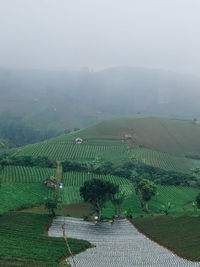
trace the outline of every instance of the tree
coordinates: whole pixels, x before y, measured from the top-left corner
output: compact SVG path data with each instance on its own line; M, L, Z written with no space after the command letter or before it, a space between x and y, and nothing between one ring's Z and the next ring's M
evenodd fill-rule
M51 198L47 198L45 201L44 206L45 204L45 209L47 209L50 214L51 212L52 217L55 217L56 213L55 215L55 211L58 207L58 202L56 197L52 199Z
M172 202L167 202L167 204L165 205L161 205L162 210L166 216L167 214L168 216L170 209L174 206L170 203Z
M125 193L123 192L124 193L120 193L122 192L115 194L111 200L112 203L115 208L115 214L116 216L118 212L119 215L121 212L121 205L123 202L125 198Z
M148 211L148 206L147 202L151 199L151 197L155 195L156 193L157 188L155 184L151 181L147 179L142 179L141 181L137 183L136 188L136 193L139 195L141 204L143 209L146 211ZM146 208L145 205L145 201L146 203Z
M197 206L199 210L200 208L200 193L199 193L196 198Z
M83 198L85 202L91 203L95 211L98 212L98 220L100 220L101 219L102 209L107 201L111 200L115 194L119 192L119 186L109 182L110 181L104 181L97 179L92 179L94 180L86 181L84 184L80 189L80 194L82 198Z

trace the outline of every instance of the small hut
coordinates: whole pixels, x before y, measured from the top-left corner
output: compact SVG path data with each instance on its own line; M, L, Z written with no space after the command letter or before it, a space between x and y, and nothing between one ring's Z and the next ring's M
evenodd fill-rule
M132 140L132 136L128 134L124 134L126 135L124 137L125 141L129 141Z
M83 140L82 138L76 138L75 140L76 144L82 144Z
M50 176L50 178L49 179L45 179L43 182L46 186L52 188L52 189L56 189L57 185L56 185L54 176Z

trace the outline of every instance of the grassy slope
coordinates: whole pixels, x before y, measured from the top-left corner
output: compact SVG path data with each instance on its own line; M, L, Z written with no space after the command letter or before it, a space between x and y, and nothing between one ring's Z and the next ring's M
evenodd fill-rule
M154 217L138 218L133 221L134 225L139 229L146 234L151 238L161 244L169 248L176 253L182 257L192 260L196 261L200 261L200 217L184 217L174 218L166 216L160 217Z
M21 207L36 205L44 202L44 198L48 196L49 194L49 189L47 188L42 184L15 184L9 183L11 184L2 184L2 187L0 193L0 214L9 210L13 210L17 209Z
M148 164L169 170L188 171L192 166L192 162L182 157L187 154L198 154L200 150L200 144L199 140L200 132L200 126L192 124L192 121L157 117L151 117L139 115L139 116L120 117L104 121L96 125L83 130L64 135L50 139L47 141L27 146L18 150L17 155L47 156L53 159L58 160L72 159L77 160L87 160L92 159L96 156L99 156L108 160L112 160L118 162L129 158L132 153L141 161L142 159ZM131 134L135 142L133 146L130 144L131 150L128 150L127 147L122 140L125 134ZM80 137L84 139L89 139L80 145L76 145L74 141L76 137Z
M163 209L162 205L166 206L169 201L172 207L169 212L170 215L177 216L189 215L193 216L196 215L192 206L192 202L200 191L196 188L173 186L158 186L156 196L152 197L148 204L150 213L156 213L161 214ZM127 211L131 213L134 218L143 215L148 215L142 211L137 195L132 191L127 197L121 206L122 211ZM111 218L114 214L114 209L112 203L108 202L105 209L103 209L103 216L109 217Z
M0 213L23 206L29 206L43 203L44 198L54 194L54 190L46 187L42 182L44 179L48 178L50 174L54 173L55 169L39 168L34 168L15 166L11 166L5 168L1 173L3 180L0 197ZM131 209L134 218L143 214L137 197L129 180L115 176L109 175L99 175L77 172L68 172L63 174L63 178L64 186L61 191L62 201L63 205L76 203L80 203L82 200L80 196L80 188L84 183L84 182L93 178L96 178L109 181L119 185L121 191L125 192L126 196L126 199L122 206L122 210L126 210ZM155 212L159 213L162 205L166 205L169 201L173 206L170 211L170 214L177 216L185 214L189 215L193 215L192 200L193 202L199 191L198 189L189 187L162 186L158 186L156 197L153 197L149 204L150 212ZM114 209L111 203L108 203L106 208L103 213L105 216L112 217L114 214ZM185 204L184 210L182 209Z
M18 263L21 266L57 266L57 261L64 255L68 255L68 252L65 246L64 239L58 238L53 238L46 236L42 233L46 224L47 224L50 218L46 215L27 213L16 212L12 212L1 215L0 220L0 263L4 266L8 265L13 263L15 267ZM69 239L69 243L73 253L77 253L87 247L90 244L86 241L81 240Z
M167 118L160 117L140 116L130 116L128 117L121 117L108 120L102 122L96 125L72 134L51 139L52 141L69 139L74 140L75 137L79 136L83 138L95 138L99 139L104 138L109 139L123 139L125 134L131 134L135 139L137 144L142 144L159 151L164 152L170 153L178 155L183 155L190 152L198 153L200 149L199 135L200 137L200 126L193 124L191 120L186 120Z

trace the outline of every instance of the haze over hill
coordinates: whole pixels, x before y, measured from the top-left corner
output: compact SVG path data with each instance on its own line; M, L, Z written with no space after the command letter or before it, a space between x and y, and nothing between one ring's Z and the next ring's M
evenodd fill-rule
M95 72L90 71L86 68L82 69L78 72L67 71L21 70L0 70L0 120L2 128L6 128L5 122L13 121L13 117L19 116L26 125L41 133L40 139L35 138L35 141L53 136L67 129L71 130L75 127L82 128L89 126L111 116L139 113L154 114L158 114L173 117L184 117L189 118L200 117L199 98L200 100L200 80L196 77L183 75L167 71L143 68L117 67ZM5 133L0 134L5 138Z

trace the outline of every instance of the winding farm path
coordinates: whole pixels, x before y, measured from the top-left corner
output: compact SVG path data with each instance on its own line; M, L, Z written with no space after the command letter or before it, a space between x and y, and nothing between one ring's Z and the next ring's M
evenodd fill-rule
M62 237L62 224L65 219L66 225L66 232L68 237L83 239L90 241L95 247L88 250L75 256L77 267L135 267L133 266L142 267L196 267L200 267L200 263L190 262L175 255L168 250L150 240L142 234L138 232L134 226L127 220L116 220L113 224L107 223L94 224L93 222L87 222L77 218L65 217L57 217L54 221L48 232L49 236Z

